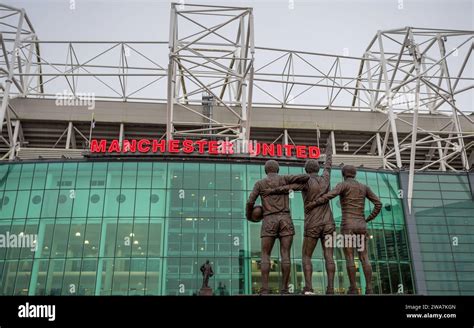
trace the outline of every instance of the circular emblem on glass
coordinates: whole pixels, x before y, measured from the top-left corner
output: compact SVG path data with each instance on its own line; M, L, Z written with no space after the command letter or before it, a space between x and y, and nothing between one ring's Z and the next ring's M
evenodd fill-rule
M95 204L96 202L97 204L100 200L100 196L97 194L95 194L91 196L90 201Z
M59 203L64 204L67 200L67 196L65 195L59 195L59 200L58 198Z
M159 199L159 195L155 194L152 194L150 197L151 204L152 203L158 203Z
M37 195L33 197L32 200L33 204L38 204L40 203L42 199L41 196Z
M118 195L116 199L117 201L117 202L121 203L125 202L126 198L127 197L123 194L119 194L121 195Z

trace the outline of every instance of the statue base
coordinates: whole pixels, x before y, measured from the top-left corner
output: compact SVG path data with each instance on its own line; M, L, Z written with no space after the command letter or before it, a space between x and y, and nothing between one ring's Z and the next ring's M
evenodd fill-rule
M212 296L213 294L212 288L208 287L204 287L199 290L199 294L197 295L202 296Z

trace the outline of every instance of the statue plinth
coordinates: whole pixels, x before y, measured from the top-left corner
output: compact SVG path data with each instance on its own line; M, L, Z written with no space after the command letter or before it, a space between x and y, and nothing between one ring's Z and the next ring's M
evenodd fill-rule
M213 295L213 291L212 288L208 287L202 287L199 291L199 296L211 296Z

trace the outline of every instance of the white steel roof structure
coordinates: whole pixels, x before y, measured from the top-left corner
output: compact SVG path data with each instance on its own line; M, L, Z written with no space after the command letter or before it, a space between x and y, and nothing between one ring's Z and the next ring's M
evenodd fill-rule
M131 114L143 103L156 109L163 138L208 138L234 140L247 140L270 131L256 127L265 123L255 124L253 117L260 112L270 116L283 114L281 134L274 142L294 143L288 128L298 130L300 126L294 126L295 117L304 117L301 127L310 124L319 140L320 130L328 131L337 150L335 133L343 120L338 113L342 111L358 122L360 131L369 133L361 137L352 156L370 148L364 153L382 158L382 167L391 170L409 168L411 185L414 172L426 170L469 170L473 162L474 134L473 109L465 106L472 106L473 91L472 60L474 31L407 27L377 32L361 57L306 52L294 50L259 47L254 44L253 11L249 8L173 3L171 7L169 37L168 41L44 41L39 39L25 11L0 4L0 78L1 100L0 115L4 160L16 160L21 148L29 148L22 127L25 116L32 122L36 105L20 112L14 108L29 100L47 101L67 92L74 100L93 92L94 101L126 103ZM74 138L77 134L86 141L86 149L91 136L70 119L52 148L56 148L62 138L67 137L64 149L77 148ZM332 128L313 120L317 115L337 119L331 124ZM56 121L58 116L38 112L36 118ZM119 135L124 138L124 122L120 122ZM366 112L377 120L362 121ZM104 121L113 122L113 115L102 116ZM420 152L426 157L419 160Z

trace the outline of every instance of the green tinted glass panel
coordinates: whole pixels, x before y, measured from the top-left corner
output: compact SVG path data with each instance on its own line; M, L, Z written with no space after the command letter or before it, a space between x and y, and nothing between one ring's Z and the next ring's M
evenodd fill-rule
M12 295L193 295L200 287L202 275L198 268L209 258L218 279L210 279L216 295L256 294L261 284L261 223L251 223L245 220L245 204L256 181L265 177L264 164L247 163L139 161L128 161L78 162L71 161L48 163L0 165L0 173L5 177L0 187L0 233L37 234L37 252L27 248L0 249L1 294ZM414 293L408 243L402 201L398 196L398 176L391 173L360 170L357 179L371 187L383 203L382 213L369 225L369 257L374 269L373 282L376 293L397 293L402 283L404 293ZM471 226L467 213L473 208L460 197L467 190L452 188L439 188L441 199L436 192L423 200L439 200L442 206L449 206L449 217L443 209L428 213L432 206L413 208L420 213L417 223L430 228L423 231L422 251L428 250L433 262L440 261L455 263L459 258L470 264L471 234L449 227L448 243L458 233L462 242L457 250L445 243L443 229L436 228L450 222L452 227ZM290 206L295 229L293 240L291 283L298 294L304 284L301 250L304 240L304 213L301 192L290 195ZM324 293L327 279L322 249L319 242L313 254L313 281L315 292ZM337 293L346 293L348 284L343 251L336 246L333 256L337 267L335 283ZM277 240L271 254L271 292L278 292L281 281L280 245ZM330 203L339 233L341 223L341 202L336 198ZM282 165L279 174L303 174L303 165ZM335 187L342 179L340 168L333 168L331 175L331 186ZM359 261L357 279L359 286L365 284ZM468 278L471 266L465 265L456 270L468 273L462 279ZM374 206L366 201L366 216Z

